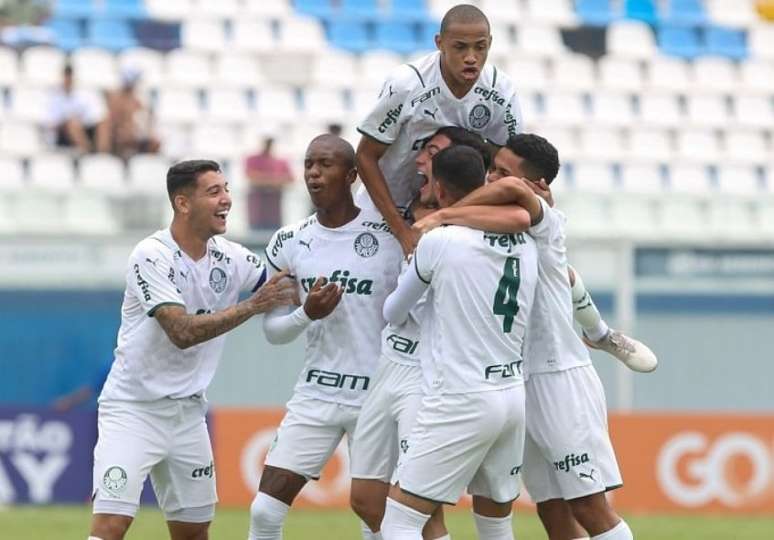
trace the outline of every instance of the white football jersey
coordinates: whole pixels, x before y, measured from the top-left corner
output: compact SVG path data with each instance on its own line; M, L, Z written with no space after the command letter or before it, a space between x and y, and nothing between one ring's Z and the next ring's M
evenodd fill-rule
M428 371L430 393L461 393L500 389L522 383L522 347L537 282L537 251L534 240L526 234L495 234L458 226L449 226L436 229L422 237L415 252L414 261L418 277L430 285L433 303L425 308L424 316L433 319L429 326L430 336L421 336L428 348L423 354L422 369Z
M425 294L411 310L406 321L400 325L387 324L382 333L382 339L381 354L387 359L400 364L416 366L420 361L421 322L424 316L424 310L427 294ZM402 272L409 271L414 271L413 264L402 263Z
M100 396L100 400L150 401L166 397L181 398L203 394L211 381L222 353L225 334L183 350L174 345L153 315L161 305L174 304L183 306L188 314L203 314L216 312L237 304L240 291L256 291L266 280L266 269L260 259L245 247L220 237L208 240L206 256L195 262L180 249L167 228L141 240L130 255L114 362Z
M522 130L521 112L514 86L509 77L490 64L485 65L474 87L461 99L456 98L448 88L441 74L439 52L434 52L413 63L400 66L384 83L374 108L358 127L358 132L390 146L378 162L397 207L405 208L413 200L424 180L417 175L415 159L424 141L442 127L455 126L467 128L500 145L504 144L509 136L515 135ZM362 185L357 198L357 205L372 204L365 189Z
M401 248L380 215L374 211L362 210L356 218L342 227L328 228L321 225L314 216L276 232L266 250L266 257L270 264L270 272L286 270L297 280L302 304L318 276L345 287L343 297L332 313L326 317L312 322L306 329L305 365L295 387L295 392L317 399L351 405L361 405L379 366L381 333L386 324L382 312L384 301L396 285L402 257Z
M589 352L574 329L572 301L565 242L565 230L566 216L540 199L543 210L543 218L540 223L530 228L529 233L537 242L539 263L538 284L530 319L525 351L525 375L561 371L591 363Z

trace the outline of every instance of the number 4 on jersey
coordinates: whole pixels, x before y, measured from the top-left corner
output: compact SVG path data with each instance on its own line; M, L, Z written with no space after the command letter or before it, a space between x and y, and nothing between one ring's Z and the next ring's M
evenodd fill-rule
M503 275L499 282L497 291L494 298L493 311L494 315L503 315L503 330L505 334L511 332L514 319L520 309L517 303L517 296L520 285L520 262L518 258L512 257L508 257L505 262L503 270Z

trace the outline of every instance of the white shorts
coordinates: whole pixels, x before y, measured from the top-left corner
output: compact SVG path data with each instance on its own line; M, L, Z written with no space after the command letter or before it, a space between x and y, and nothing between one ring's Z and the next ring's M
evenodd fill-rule
M149 473L161 509L168 515L183 509L200 508L216 504L217 500L213 454L205 417L207 406L203 398L165 399L149 402L105 401L99 404L98 417L98 440L94 450L93 489L93 512L134 516L137 510L143 485Z
M534 502L541 502L552 499L569 500L617 488L623 484L608 430L606 404L603 386L593 366L589 365L556 372L531 375L526 383L527 429L524 458L524 484Z
M318 479L322 469L331 457L346 433L351 447L355 427L360 407L330 402L295 394L286 406L287 411L279 427L274 441L266 457L265 464L270 466L289 470L310 479Z
M375 479L387 483L391 481L400 454L406 450L408 437L414 423L422 398L422 373L419 365L407 365L383 359L383 365L376 379L376 383L369 393L361 410L351 447L351 477L361 479Z
M456 504L467 485L469 494L485 497L501 504L516 499L519 494L525 427L525 402L523 385L504 389L463 394L430 395L423 398L414 427L410 434L407 453L398 470L398 479L401 489L416 496L445 504Z

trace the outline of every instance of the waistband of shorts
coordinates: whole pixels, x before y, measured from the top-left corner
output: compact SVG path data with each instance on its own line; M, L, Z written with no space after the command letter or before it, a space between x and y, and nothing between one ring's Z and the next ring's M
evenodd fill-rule
M172 406L201 405L207 403L206 397L202 394L194 394L194 395L183 397L174 397L168 396L154 400L138 401L132 400L104 399L99 401L99 406L104 406L109 407L115 405L145 409L161 409Z

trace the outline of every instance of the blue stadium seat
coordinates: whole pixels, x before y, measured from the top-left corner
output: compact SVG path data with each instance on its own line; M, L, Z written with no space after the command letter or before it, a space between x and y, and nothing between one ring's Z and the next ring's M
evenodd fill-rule
M295 0L294 4L297 11L304 14L322 18L330 18L335 13L330 0Z
M63 18L87 18L91 16L95 13L95 6L93 0L57 0L55 4L53 12L55 16Z
M147 15L143 0L104 0L102 7L104 14L111 17L121 17L138 19L143 18Z
M328 29L328 38L332 45L352 52L359 53L363 52L372 47L368 35L366 26L364 23L353 21L334 21L329 22Z
M700 26L706 22L706 15L703 4L701 0L670 0L665 11L661 12L660 21L671 25Z
M377 0L342 0L339 13L342 15L350 17L358 17L370 19L377 19L381 18L382 14Z
M417 49L417 39L412 24L395 21L387 21L376 23L376 37L374 45L377 48L381 48L395 51L399 53L407 54Z
M168 51L180 47L181 43L180 30L180 23L170 23L148 19L137 21L134 25L135 37L139 45L152 49Z
M626 18L643 21L649 24L655 24L657 20L657 12L655 2L654 0L625 0L624 7L624 15Z
M712 55L724 56L736 60L742 60L748 58L748 53L746 39L746 33L742 30L737 30L713 26L705 28L704 38L706 53Z
M418 48L421 50L432 50L436 49L434 40L435 36L440 30L440 21L429 20L420 24L419 33Z
M73 19L52 18L45 25L52 30L56 37L55 41L57 46L66 51L71 51L82 46L82 37L79 22Z
M91 20L89 24L88 36L88 40L91 45L116 51L136 46L137 42L131 27L127 20L123 19L99 18Z
M393 20L397 20L402 19L407 20L411 20L419 22L423 21L429 17L429 15L426 4L423 0L392 0L391 5L391 16Z
M612 5L610 0L576 0L576 11L583 24L591 26L606 26L618 17L618 12Z
M660 48L665 54L676 56L687 59L692 59L698 56L703 52L698 37L697 31L693 28L680 26L661 26L658 32L658 44Z

